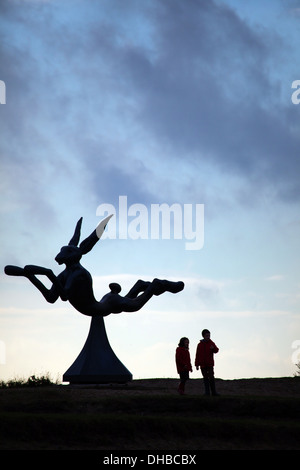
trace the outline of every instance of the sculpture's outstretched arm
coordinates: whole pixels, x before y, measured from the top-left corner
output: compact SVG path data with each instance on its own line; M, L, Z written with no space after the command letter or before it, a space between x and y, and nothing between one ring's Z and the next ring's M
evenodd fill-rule
M28 278L37 289L41 292L44 297L49 303L53 303L57 300L59 296L64 300L66 300L63 288L60 283L58 279L54 274L51 269L33 265L28 265L23 268L9 265L5 267L5 273L8 275L19 276L23 276ZM52 283L50 290L35 276L40 274L41 275L46 275Z

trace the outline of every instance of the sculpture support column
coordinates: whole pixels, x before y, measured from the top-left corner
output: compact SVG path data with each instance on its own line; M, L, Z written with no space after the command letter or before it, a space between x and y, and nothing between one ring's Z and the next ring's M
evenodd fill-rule
M104 320L102 316L93 316L91 320L89 334L82 350L77 358L67 371L63 375L63 382L67 382L75 384L94 384L117 383L125 383L132 380L132 375L122 363L115 354L110 345L107 337Z

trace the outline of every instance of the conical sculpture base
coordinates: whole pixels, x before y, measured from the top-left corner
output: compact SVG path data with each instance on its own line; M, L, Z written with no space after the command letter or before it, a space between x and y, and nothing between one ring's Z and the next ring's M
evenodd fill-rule
M75 384L94 384L117 383L125 383L132 380L132 375L116 356L109 343L107 336L103 316L94 316L91 320L90 330L84 346L80 354L68 370L63 374L63 382L67 382Z

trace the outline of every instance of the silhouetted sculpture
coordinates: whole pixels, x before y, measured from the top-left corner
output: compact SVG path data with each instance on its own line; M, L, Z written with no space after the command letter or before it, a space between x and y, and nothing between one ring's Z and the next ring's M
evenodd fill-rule
M118 295L122 287L117 283L109 284L110 292L103 296L101 300L97 301L94 296L92 278L90 274L79 262L82 256L90 251L100 238L111 216L101 221L92 234L79 244L82 218L77 223L74 234L68 245L62 247L55 259L59 264L65 264L66 268L56 277L51 269L33 265L27 265L23 268L11 265L5 266L5 274L10 275L27 277L43 295L48 302L53 303L60 297L64 301L69 301L72 306L81 313L92 317L89 335L82 351L74 363L63 376L63 381L77 383L92 383L125 382L132 379L132 375L124 366L115 355L109 344L106 333L103 318L112 313L117 314L123 312L134 312L140 310L153 295L160 295L165 292L178 293L184 288L184 283L155 279L151 282L139 280L125 296ZM53 284L49 290L36 276L45 274Z

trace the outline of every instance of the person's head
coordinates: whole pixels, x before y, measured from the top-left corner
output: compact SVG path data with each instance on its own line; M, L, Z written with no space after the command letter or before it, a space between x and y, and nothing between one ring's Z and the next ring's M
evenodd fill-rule
M210 331L208 329L204 329L202 332L202 336L206 341L210 339Z
M186 337L182 337L180 340L179 344L178 345L178 346L188 348L189 346L189 339Z

